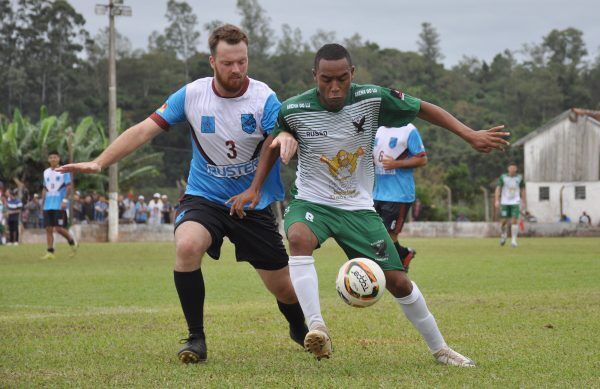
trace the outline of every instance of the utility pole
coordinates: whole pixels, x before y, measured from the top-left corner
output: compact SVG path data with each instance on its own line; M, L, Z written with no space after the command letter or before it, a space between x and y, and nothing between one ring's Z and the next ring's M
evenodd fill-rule
M109 0L109 5L103 5L97 4L95 8L96 14L102 15L109 14L109 42L108 65L108 118L109 138L110 144L117 138L116 117L116 111L117 107L116 100L116 49L115 16L131 16L132 12L131 7L123 5L123 0ZM114 242L118 241L118 206L117 202L118 190L118 164L116 163L109 167L109 182L108 197L109 201L108 216L108 242Z

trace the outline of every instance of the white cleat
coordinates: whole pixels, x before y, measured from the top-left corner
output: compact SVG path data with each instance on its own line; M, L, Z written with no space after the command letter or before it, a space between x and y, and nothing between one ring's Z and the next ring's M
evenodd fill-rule
M518 245L516 241L512 241L514 242L511 242L511 246L514 248L516 248Z
M468 358L453 350L447 346L445 346L440 350L432 355L439 363L452 366L467 367L476 367L475 362Z
M332 351L332 343L327 330L326 326L315 326L312 330L307 333L304 340L304 346L306 350L310 352L319 360L326 358L330 358Z

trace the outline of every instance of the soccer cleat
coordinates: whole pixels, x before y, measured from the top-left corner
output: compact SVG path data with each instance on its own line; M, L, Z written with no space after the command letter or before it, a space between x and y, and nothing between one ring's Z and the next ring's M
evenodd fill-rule
M302 328L293 328L290 326L289 334L291 339L302 347L304 347L304 340L308 332L308 328L304 324Z
M319 361L324 358L330 358L332 351L332 343L327 330L323 324L319 326L315 326L316 328L312 330L307 333L304 339L304 345L305 349L313 354Z
M452 366L467 367L476 367L475 362L468 358L453 350L447 346L445 346L437 352L433 354L434 357L439 363Z
M516 248L518 245L516 241L512 241L514 242L511 242L511 246L514 248Z
M79 245L78 241L73 238L74 244L72 245L70 245L71 252L70 257L74 257L77 253L79 246Z
M205 338L195 334L190 334L188 338L181 339L180 343L185 344L185 345L178 353L178 357L181 362L186 363L194 363L205 362L207 359L207 350L205 340Z
M39 257L43 260L52 260L56 258L54 253L48 252L44 255L45 256Z
M500 240L500 245L503 246L505 245L507 238L508 237L504 234L502 234Z
M407 248L408 252L408 253L402 260L402 264L407 273L409 268L410 263L415 257L417 253L416 250L415 250L411 248Z

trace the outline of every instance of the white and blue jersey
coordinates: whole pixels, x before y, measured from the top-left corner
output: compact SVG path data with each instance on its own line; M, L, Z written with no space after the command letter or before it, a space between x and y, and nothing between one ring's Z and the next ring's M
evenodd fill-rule
M254 177L258 164L259 154L264 140L273 130L281 104L274 93L265 83L248 78L245 87L238 96L229 98L219 96L213 85L213 77L206 77L187 84L169 97L165 104L150 116L160 127L166 130L173 124L187 121L191 127L191 132L193 155L191 163L186 194L202 197L222 205L230 198L248 189ZM265 209L271 202L284 199L284 191L280 176L280 164L279 159L269 174L261 191L261 200L256 209Z
M402 168L387 170L383 168L382 162L385 156L398 160L406 159L414 157L421 157L426 155L425 148L417 128L412 123L405 126L396 128L384 127L380 127L376 134L373 156L375 165L375 183L373 196L374 200L396 202L411 203L415 201L415 186L413 174L413 168Z
M43 208L44 211L51 210L61 210L61 204L63 199L65 198L67 187L71 182L71 177L70 173L60 173L55 171L51 168L47 168L44 172L43 177L43 184L46 191Z

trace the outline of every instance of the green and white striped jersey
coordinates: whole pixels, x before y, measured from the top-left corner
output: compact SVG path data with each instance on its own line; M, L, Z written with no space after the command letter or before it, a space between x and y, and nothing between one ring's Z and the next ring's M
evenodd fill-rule
M374 167L372 156L375 135L379 126L396 127L403 126L413 121L420 109L420 100L395 90L373 85L362 85L352 84L344 106L338 111L328 111L320 104L317 89L312 89L285 101L281 107L274 134L284 131L292 133L299 142L298 155L298 167L295 184L292 193L296 198L347 210L373 209L372 195L374 179Z

